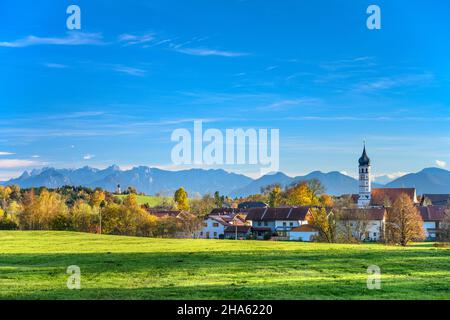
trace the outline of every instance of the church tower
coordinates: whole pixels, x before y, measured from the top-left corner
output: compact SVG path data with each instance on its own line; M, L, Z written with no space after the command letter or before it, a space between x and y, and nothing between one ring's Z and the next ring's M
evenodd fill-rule
M365 207L369 205L371 200L371 165L370 160L366 153L365 142L364 147L362 155L359 159L359 188L358 207Z

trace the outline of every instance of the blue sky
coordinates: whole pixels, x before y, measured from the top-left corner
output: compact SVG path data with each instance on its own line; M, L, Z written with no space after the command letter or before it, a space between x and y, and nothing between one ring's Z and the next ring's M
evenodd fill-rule
M236 1L165 0L158 1L130 0L121 4L117 1L36 1L4 0L0 3L0 180L20 174L23 170L43 166L68 167L121 165L125 169L139 164L180 170L171 163L170 152L175 143L170 141L171 132L178 127L192 129L194 119L203 120L206 128L280 128L280 170L291 175L303 174L314 170L346 172L355 176L357 163L365 139L375 175L417 171L425 167L450 165L450 50L448 14L450 5L449 1L332 1ZM66 9L71 3L81 7L81 31L68 31L66 27ZM366 8L373 3L381 6L382 30L366 29ZM254 166L225 166L226 170L257 176L259 169Z

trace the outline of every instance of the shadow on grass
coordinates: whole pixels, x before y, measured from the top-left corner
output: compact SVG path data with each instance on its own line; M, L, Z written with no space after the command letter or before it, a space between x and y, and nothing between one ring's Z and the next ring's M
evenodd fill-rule
M419 299L450 299L450 250L382 251L324 251L290 250L261 252L249 250L238 252L174 252L142 253L90 253L0 254L0 298L39 299ZM84 289L79 291L65 289L66 269L70 265L78 265L81 269ZM367 267L373 264L380 266L383 278L383 290L366 290Z

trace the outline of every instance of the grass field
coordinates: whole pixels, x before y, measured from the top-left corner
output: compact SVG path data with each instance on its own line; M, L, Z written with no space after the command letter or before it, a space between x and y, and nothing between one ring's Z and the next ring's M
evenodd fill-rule
M435 248L430 244L418 244L409 248L389 247L377 244L367 245L330 245L326 244L250 241L156 239L110 236L64 232L0 231L0 299L324 299L450 299L450 248ZM369 265L378 265L382 272L382 290L368 290L366 286L367 275L366 270ZM81 290L68 290L66 268L70 265L78 265L81 269Z
M142 205L147 204L151 207L154 207L159 205L164 201L162 200L166 199L170 202L174 201L173 200L172 197L149 196L147 196L149 195L137 195L137 201L139 205ZM123 199L127 196L125 195L116 195L114 196Z

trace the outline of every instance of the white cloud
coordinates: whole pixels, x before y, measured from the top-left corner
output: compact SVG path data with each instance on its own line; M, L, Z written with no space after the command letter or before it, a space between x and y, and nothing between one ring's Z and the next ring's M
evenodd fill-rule
M155 40L155 35L152 33L148 33L141 35L125 34L121 34L118 38L119 42L121 42L128 46L147 43L152 41Z
M0 151L0 156L14 155L14 153L8 152L4 152Z
M34 166L38 165L38 163L34 161L30 160L14 159L0 159L0 168L3 169L16 168L25 167Z
M445 161L440 160L436 160L435 162L437 166L441 168L445 168L447 164Z
M97 45L104 44L101 33L92 33L74 32L70 32L64 37L40 37L32 35L28 36L24 38L15 40L10 42L0 42L0 47L15 47L13 48L26 47L36 45Z
M246 53L227 51L218 50L203 48L184 48L176 46L174 49L177 52L186 54L190 55L201 56L212 56L233 57L237 57L250 55Z
M315 105L321 102L320 101L320 100L313 98L303 98L299 99L288 99L275 102L266 107L262 109L276 110L291 106L306 105Z
M40 158L40 156L38 155L32 155L31 158Z
M124 73L129 75L142 77L143 76L148 72L145 70L132 67L124 66L121 65L113 67L113 70L117 72Z
M90 160L94 158L95 156L96 155L87 154L83 156L83 159L86 160Z
M67 65L55 63L44 63L44 67L45 66L49 68L62 69L69 67Z

